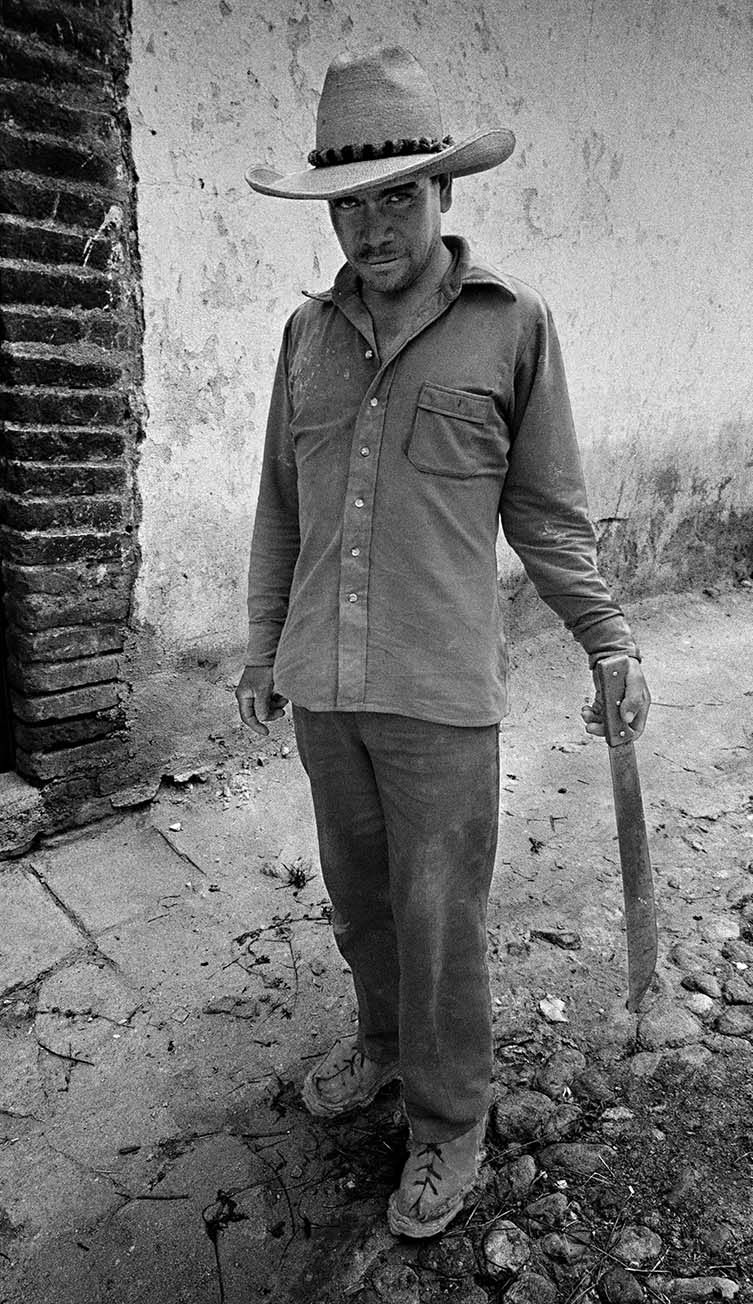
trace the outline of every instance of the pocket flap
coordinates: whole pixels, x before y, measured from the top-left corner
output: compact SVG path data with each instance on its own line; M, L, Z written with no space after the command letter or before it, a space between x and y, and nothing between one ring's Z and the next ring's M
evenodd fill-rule
M488 418L490 399L488 395L481 395L434 385L425 384L420 391L417 403L417 407L443 415L460 419L476 424L484 425Z

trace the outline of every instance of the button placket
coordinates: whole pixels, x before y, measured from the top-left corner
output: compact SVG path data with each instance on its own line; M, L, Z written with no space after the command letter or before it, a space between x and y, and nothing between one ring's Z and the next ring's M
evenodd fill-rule
M370 546L379 458L384 421L385 397L383 376L376 376L363 400L352 436L350 462L345 504L341 561L341 605L337 702L339 706L354 705L363 700L365 687Z

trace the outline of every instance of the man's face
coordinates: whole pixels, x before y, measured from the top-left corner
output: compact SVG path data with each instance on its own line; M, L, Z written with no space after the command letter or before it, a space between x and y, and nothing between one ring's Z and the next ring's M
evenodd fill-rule
M449 209L451 202L451 181L447 178L422 178L366 191L329 202L331 221L344 255L361 279L363 285L372 292L392 295L408 289L427 267L441 242L441 214Z

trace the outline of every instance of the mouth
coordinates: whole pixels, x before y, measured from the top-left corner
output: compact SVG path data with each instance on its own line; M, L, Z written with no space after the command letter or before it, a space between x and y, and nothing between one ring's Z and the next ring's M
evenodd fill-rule
M386 268L391 266L400 260L401 255L396 254L384 257L372 258L366 257L361 260L363 264L373 269Z

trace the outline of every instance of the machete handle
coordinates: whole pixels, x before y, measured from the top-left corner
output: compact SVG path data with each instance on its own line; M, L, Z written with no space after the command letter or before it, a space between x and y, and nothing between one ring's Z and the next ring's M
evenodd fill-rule
M626 744L632 741L632 732L623 720L619 709L625 694L629 660L628 655L620 654L599 661L596 665L596 673L602 701L603 719L606 740L610 748Z

